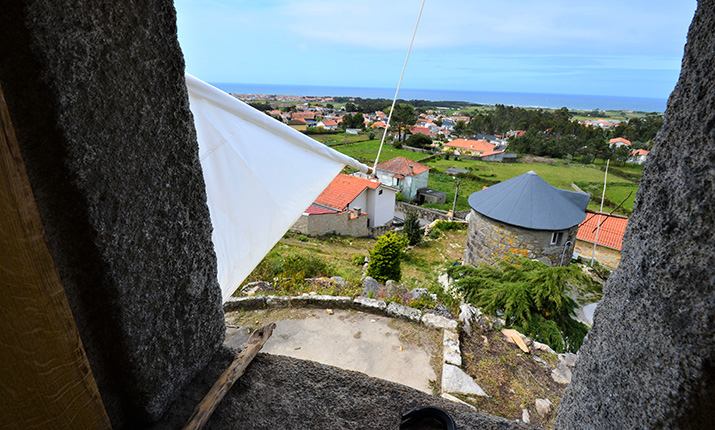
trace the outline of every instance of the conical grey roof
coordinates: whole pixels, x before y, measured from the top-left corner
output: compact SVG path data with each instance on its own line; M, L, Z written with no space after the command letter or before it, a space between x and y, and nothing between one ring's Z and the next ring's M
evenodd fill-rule
M475 211L489 218L512 225L537 230L563 230L568 229L582 222L586 216L586 208L591 195L561 189L551 186L534 172L534 170L524 174L492 186L469 196L468 202Z

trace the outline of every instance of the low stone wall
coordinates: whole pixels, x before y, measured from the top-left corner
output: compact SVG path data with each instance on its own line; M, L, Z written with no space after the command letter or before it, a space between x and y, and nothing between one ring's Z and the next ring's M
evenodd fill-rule
M366 215L351 219L351 213L345 212L336 214L324 214L302 215L291 228L291 230L297 232L308 235L316 236L328 234L338 234L359 237L371 236L371 230L368 226L368 219Z
M435 209L426 208L408 203L404 202L395 202L395 209L406 214L412 211L417 212L419 218L432 222L438 219L448 220L447 211ZM464 214L465 218L469 211L462 211L457 213L456 219L464 220L464 218L460 218L459 215Z

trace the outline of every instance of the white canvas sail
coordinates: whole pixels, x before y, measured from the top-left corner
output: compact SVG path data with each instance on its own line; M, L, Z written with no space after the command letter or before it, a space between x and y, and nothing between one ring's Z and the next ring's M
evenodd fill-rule
M206 184L208 204L213 227L212 237L218 261L218 276L224 301L232 294L249 274L345 165L367 173L368 167L310 138L187 73L186 78L191 111L194 117L199 147L199 155Z

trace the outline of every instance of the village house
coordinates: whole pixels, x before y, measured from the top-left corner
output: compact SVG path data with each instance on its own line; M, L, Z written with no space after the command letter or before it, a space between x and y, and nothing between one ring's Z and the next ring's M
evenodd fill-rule
M303 131L307 130L307 124L305 120L301 118L299 119L292 119L287 122L287 125L299 131Z
M335 121L331 119L323 119L317 123L317 127L323 128L327 130L337 130L338 128L338 123Z
M594 252L594 243L596 243L595 260L604 266L611 270L616 270L621 259L622 241L628 222L628 218L609 214L587 211L587 218L579 225L576 240L574 251L578 256L588 259L593 258ZM595 237L598 230L598 238Z
M391 187L398 188L405 199L409 201L415 198L418 189L423 188L427 188L429 177L429 167L404 157L397 157L390 160L377 164L376 169L376 174L381 183Z
M636 150L631 152L627 162L641 165L641 164L645 163L647 157L649 153L649 151L642 149L638 149Z
M291 228L291 230L310 235L340 234L359 237L372 235L375 228L391 224L394 214L396 189L385 185L376 180L367 179L349 175L339 174L320 195Z
M620 137L618 138L614 138L609 140L609 146L613 147L618 148L625 145L630 147L631 146L631 142L624 138Z
M445 148L451 148L455 150L455 154L459 155L463 154L468 155L480 156L484 153L488 153L494 151L495 145L483 140L471 140L460 138L445 143Z
M534 170L472 194L468 199L471 210L463 263L475 266L483 263L491 264L509 257L511 254L538 260L553 267L569 265L574 248L579 224L586 218L586 210L590 195L557 188L549 184L534 172Z

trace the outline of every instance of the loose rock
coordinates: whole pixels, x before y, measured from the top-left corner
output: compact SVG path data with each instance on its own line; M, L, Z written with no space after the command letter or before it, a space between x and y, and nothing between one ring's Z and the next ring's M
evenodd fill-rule
M548 399L536 399L535 404L536 410L539 415L543 418L544 418L551 412L552 408L552 404L550 400Z

